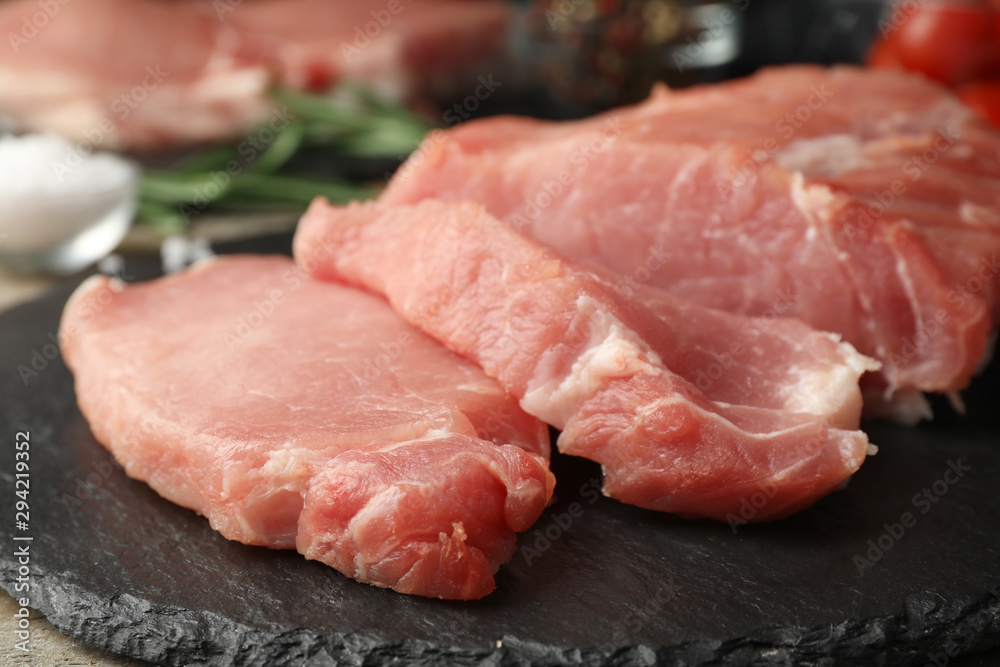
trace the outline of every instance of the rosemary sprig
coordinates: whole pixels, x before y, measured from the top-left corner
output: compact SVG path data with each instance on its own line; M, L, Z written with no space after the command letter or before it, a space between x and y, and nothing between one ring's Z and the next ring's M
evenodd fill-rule
M299 173L289 168L289 161L303 148L319 148L333 156L395 159L412 151L430 127L408 111L356 86L343 84L331 96L320 96L280 89L272 91L273 100L287 109L293 121L275 133L273 141L249 162L239 152L236 145L213 146L193 154L171 169L145 171L140 186L139 219L166 233L183 231L195 216L208 209L243 211L286 209L290 211L303 210L314 197L321 195L336 203L376 196L379 187Z

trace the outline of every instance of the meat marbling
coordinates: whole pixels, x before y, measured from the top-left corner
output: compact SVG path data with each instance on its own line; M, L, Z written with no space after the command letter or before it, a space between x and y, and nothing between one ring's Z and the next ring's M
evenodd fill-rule
M489 215L479 204L427 201L409 207L366 203L339 209L317 199L302 220L295 238L295 256L301 267L318 278L353 282L385 295L398 313L455 351L474 360L522 402L521 407L560 429L559 450L593 459L604 465L604 493L629 503L688 516L733 520L748 497L765 490L770 500L751 517L755 520L777 519L809 505L841 484L860 466L871 446L857 427L861 408L858 378L872 363L833 336L813 331L798 321L772 318L752 320L684 302L663 291L639 288L626 299L608 277L570 262Z
M646 103L577 122L553 123L521 118L486 119L432 134L397 173L381 200L390 204L412 203L428 198L478 201L496 216L573 259L606 267L626 279L644 271L646 282L703 305L757 316L787 298L791 314L822 330L839 332L862 352L883 362L881 371L866 378L870 411L886 411L907 422L930 415L920 392L954 392L965 387L986 352L993 316L1000 310L1000 135L941 87L908 74L847 68L800 67L771 68L751 78L674 92L658 88ZM651 250L669 254L669 261L653 261Z
M382 300L359 291L307 279L288 258L243 256L217 259L178 275L122 288L104 276L87 280L68 301L60 327L61 352L74 374L79 405L98 440L108 447L130 476L144 480L165 498L204 514L222 535L245 543L297 550L358 580L408 593L449 598L480 598L494 589L493 573L515 552L515 532L527 529L543 511L555 483L547 465L548 432L475 365L455 355L402 321Z

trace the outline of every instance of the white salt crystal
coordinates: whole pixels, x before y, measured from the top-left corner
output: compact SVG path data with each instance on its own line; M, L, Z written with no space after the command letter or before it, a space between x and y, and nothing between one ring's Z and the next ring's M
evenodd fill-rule
M0 137L0 256L8 263L40 261L43 269L70 271L83 267L110 252L121 239L131 223L136 206L139 171L133 164L118 156L106 153L90 154L57 135L43 134L18 137ZM51 267L43 266L51 258L56 263Z

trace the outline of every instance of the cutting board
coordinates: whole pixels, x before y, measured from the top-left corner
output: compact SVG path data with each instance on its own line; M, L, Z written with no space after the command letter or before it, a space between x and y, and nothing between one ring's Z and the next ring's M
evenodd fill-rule
M875 423L866 428L880 450L843 489L789 519L763 525L685 520L620 504L599 495L598 466L576 458L555 456L556 500L532 529L520 536L518 553L497 575L498 589L484 600L464 603L412 597L354 582L329 568L290 552L241 545L219 537L202 517L163 500L143 483L128 478L94 438L76 406L72 378L52 345L61 311L75 281L41 299L0 315L0 471L0 570L0 586L13 593L18 569L13 545L30 544L30 601L62 631L100 648L169 665L500 664L504 665L803 664L961 664L952 657L1000 646L1000 368L990 368L966 395L968 412L961 418L939 403L937 421L914 428ZM15 526L14 464L17 432L30 432L30 526L20 531ZM227 247L231 250L288 251L287 236ZM156 264L149 259L127 262L126 273L139 280L156 274Z

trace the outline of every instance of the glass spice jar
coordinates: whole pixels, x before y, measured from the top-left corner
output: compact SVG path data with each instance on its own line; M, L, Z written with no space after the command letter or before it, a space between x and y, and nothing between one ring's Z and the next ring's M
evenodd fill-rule
M519 18L520 43L515 43L515 49L532 81L546 88L555 102L575 106L585 113L638 101L646 97L655 81L663 81L674 87L719 80L726 76L726 67L739 56L744 12L749 4L748 0L535 0L521 10Z

